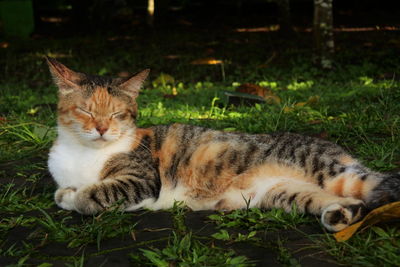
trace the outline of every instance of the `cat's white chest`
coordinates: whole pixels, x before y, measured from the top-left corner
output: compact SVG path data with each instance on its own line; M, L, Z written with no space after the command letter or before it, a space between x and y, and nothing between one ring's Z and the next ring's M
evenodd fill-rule
M105 162L117 153L126 152L130 149L132 139L126 138L103 148L92 148L72 141L62 136L59 136L58 140L53 146L49 154L48 166L49 170L57 184L60 188L71 187L79 188L86 185L96 183L100 178L100 173L104 166Z

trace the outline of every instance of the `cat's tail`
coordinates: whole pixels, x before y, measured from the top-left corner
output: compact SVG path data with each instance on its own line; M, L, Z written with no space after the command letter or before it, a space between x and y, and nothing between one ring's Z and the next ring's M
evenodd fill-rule
M324 189L338 196L345 197L352 197L358 199L363 200L368 210L371 210L386 204L393 202L400 201L400 173L383 173L375 172L357 163L346 167L344 172L329 180L325 180Z
M364 200L366 204L368 209L374 209L380 206L393 202L400 201L400 173L392 173L388 174L375 174L376 176L377 182L375 186L371 188L370 192L366 196Z

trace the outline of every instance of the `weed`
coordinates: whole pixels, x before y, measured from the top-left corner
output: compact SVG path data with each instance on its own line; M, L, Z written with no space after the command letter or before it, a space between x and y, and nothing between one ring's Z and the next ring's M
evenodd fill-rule
M117 209L103 212L96 216L84 217L82 219L82 224L68 224L68 222L73 217L69 216L65 216L61 219L55 219L44 210L40 209L40 210L45 218L38 218L39 225L42 225L43 229L41 236L51 241L67 243L67 247L73 248L92 243L96 243L98 251L100 250L101 240L111 238L125 234L130 234L133 230L136 224L132 222L132 214L122 212Z
M10 183L2 186L0 186L0 211L5 212L21 212L34 210L42 208L43 209L47 209L54 205L54 202L52 197L52 193L46 192L42 194L34 194L26 187L16 188L15 184Z
M400 230L396 227L391 227L387 226L382 228L375 225L374 227L354 236L348 241L338 243L331 235L319 236L314 236L314 242L320 246L323 246L329 254L339 261L347 265L356 266L396 266L400 261Z
M144 263L149 266L165 267L172 266L188 267L191 266L235 266L239 267L250 266L254 265L243 256L235 256L233 251L226 250L206 245L197 240L192 237L191 232L181 237L174 232L173 235L168 244L168 246L161 250L156 248L150 250L148 249L140 249L142 252L144 257L139 257L136 255L131 255L133 260L138 263Z
M306 224L311 222L310 217L300 213L294 208L290 213L286 213L283 209L273 209L269 211L264 211L258 208L249 208L251 209L235 210L229 213L221 212L218 214L213 214L208 217L217 224L219 228L230 228L232 227L245 229L251 231L256 231L260 230L271 231L282 229L294 228L301 224Z

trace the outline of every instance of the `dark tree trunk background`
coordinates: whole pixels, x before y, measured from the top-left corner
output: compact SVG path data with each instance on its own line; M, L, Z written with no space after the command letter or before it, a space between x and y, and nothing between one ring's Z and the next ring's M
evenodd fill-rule
M314 44L314 59L316 64L325 69L331 69L333 62L334 45L333 30L333 25L332 4L333 0L314 0L314 20L313 24Z
M291 23L290 6L290 0L276 0L277 6L278 6L279 16L280 32L285 35L290 35L294 33L293 28Z

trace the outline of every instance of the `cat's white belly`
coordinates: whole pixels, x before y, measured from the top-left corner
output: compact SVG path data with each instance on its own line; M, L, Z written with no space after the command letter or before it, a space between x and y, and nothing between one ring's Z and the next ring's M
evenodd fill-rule
M149 203L145 203L143 207L154 210L164 209L168 209L172 207L176 201L183 202L187 205L188 205L188 198L186 194L187 190L184 186L178 185L173 189L162 186L158 197L157 200ZM132 210L134 209L130 209L128 210Z
M177 185L174 189L162 187L160 192L159 197L156 201L152 200L144 203L139 206L155 210L164 209L168 209L172 207L176 201L182 202L194 211L201 210L228 209L226 210L250 207L257 207L261 203L267 192L270 188L279 183L286 182L284 181L290 182L288 178L263 176L255 180L255 181L250 187L244 190L232 189L227 191L222 194L211 199L203 199L193 198L187 193L191 190L181 185ZM223 200L227 205L218 208L218 203ZM137 207L132 207L127 210L135 210Z
M71 187L78 188L98 182L100 178L100 173L104 166L105 162L111 158L114 154L129 151L131 146L132 140L131 138L122 138L114 143L102 148L91 148L75 142L68 136L61 134L53 146L49 154L48 164L49 170L57 184L59 188Z

